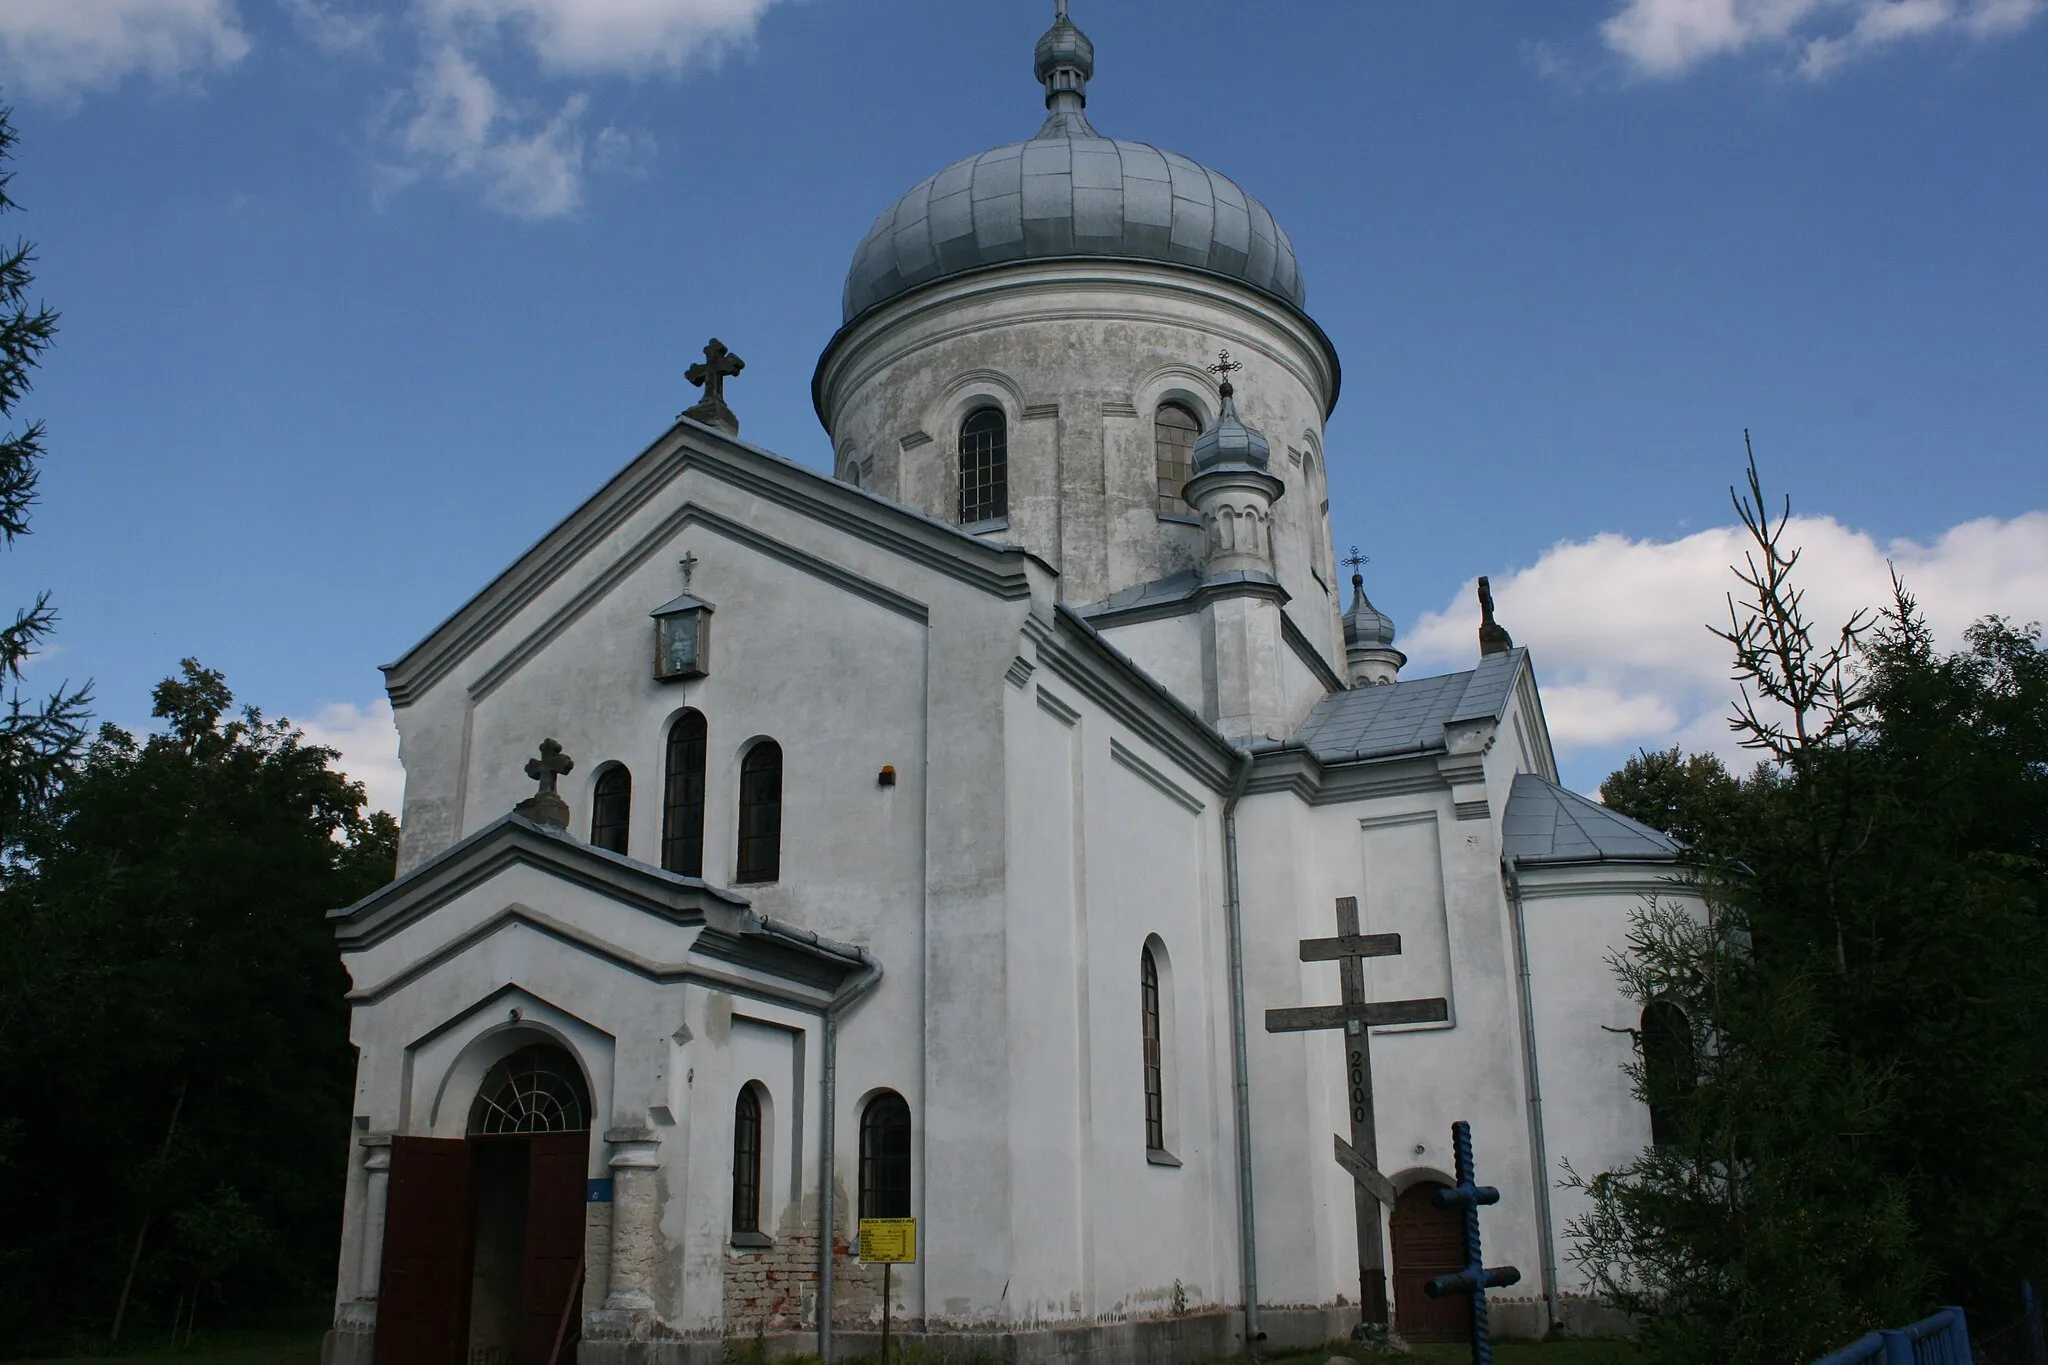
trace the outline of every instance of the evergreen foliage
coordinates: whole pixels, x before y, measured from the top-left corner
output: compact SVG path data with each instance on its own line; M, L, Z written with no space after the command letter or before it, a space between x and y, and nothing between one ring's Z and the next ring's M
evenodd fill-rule
M24 815L42 800L83 741L89 690L64 687L39 700L24 698L19 687L24 666L55 626L57 616L47 593L39 593L32 605L18 610L12 623L0 627L0 685L9 689L5 709L0 711L0 861L13 854L15 831ZM14 416L30 387L31 373L55 337L57 314L30 299L34 247L19 239L11 247L0 245L0 546L11 547L17 537L28 535L42 457L44 428L38 421L14 430ZM6 169L17 140L9 108L0 105L0 216L18 207L7 195L13 174Z
M237 714L223 676L190 660L153 693L162 732L141 738L105 725L44 807L19 832L23 871L0 899L0 1088L15 1122L0 1171L0 1340L24 1346L79 1327L104 1340L118 1314L130 1339L197 1302L202 1321L267 1305L316 1303L331 1287L353 1070L342 997L347 985L323 912L363 896L393 875L397 827L387 814L363 815L364 792L331 767L336 755L250 709Z
M2048 660L2037 629L1988 618L1971 628L1961 650L1941 652L1903 583L1885 611L1824 635L1804 612L1784 515L1770 516L1752 460L1748 496L1735 499L1753 542L1726 630L1743 694L1731 724L1763 762L1740 780L1712 757L1641 753L1602 787L1611 808L1688 839L1710 910L1704 922L1669 902L1646 905L1614 967L1632 998L1681 1005L1692 1027L1691 1066L1656 1068L1637 1063L1630 1075L1640 1098L1673 1117L1676 1132L1621 1170L1567 1180L1592 1194L1592 1211L1571 1226L1579 1261L1613 1303L1642 1316L1654 1359L1741 1365L1811 1360L1875 1327L1900 1325L1945 1302L2005 1317L2020 1277L2048 1270L2048 1174L2040 1139L2048 1123L2048 801Z

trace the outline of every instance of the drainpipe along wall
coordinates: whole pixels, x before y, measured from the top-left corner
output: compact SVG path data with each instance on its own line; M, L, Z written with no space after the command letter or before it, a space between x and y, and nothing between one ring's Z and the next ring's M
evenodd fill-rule
M1541 1288L1547 1319L1553 1329L1561 1326L1556 1295L1556 1271L1546 1138L1536 1040L1532 985L1524 912L1515 860L1511 857L1503 859L1504 879L1510 906L1516 961L1525 1083L1527 1087L1536 1217L1541 1248Z
M1241 1270L1245 1323L1245 1347L1248 1353L1266 1336L1260 1326L1257 1273L1243 944L1238 853L1235 811L1250 779L1254 759L1250 753L1241 751L1242 767L1223 808L1226 861L1226 912L1233 1050L1235 1130L1236 1134Z

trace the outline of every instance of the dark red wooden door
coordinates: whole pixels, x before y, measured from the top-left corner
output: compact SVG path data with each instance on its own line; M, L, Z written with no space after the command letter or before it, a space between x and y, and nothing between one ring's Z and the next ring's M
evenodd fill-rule
M526 1237L522 1297L524 1321L520 1365L556 1365L549 1357L567 1316L560 1361L572 1361L581 1321L580 1293L571 1305L584 1255L586 1178L589 1134L585 1132L535 1134L530 1140Z
M1410 1341L1469 1341L1471 1326L1470 1300L1462 1296L1431 1300L1422 1288L1431 1277L1464 1269L1463 1220L1461 1212L1435 1208L1431 1196L1445 1186L1427 1181L1401 1193L1390 1219L1396 1329Z
M375 1352L377 1365L463 1365L467 1342L472 1218L470 1154L465 1140L394 1137L388 1187Z

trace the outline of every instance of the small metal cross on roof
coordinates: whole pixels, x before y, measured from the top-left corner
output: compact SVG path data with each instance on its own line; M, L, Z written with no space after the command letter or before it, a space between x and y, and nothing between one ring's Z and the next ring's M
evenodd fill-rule
M1358 548L1355 544L1350 547L1349 555L1340 561L1340 562L1353 570L1354 577L1358 576L1359 569L1366 563L1370 562L1370 557L1361 554Z
M539 783L539 794L557 795L557 779L573 770L573 760L565 754L560 743L552 738L546 738L539 747L539 757L527 760L525 767L526 775Z
M1220 391L1222 397L1229 398L1234 395L1234 387L1230 380L1230 374L1244 368L1242 363L1232 359L1228 349L1219 351L1219 360L1217 364L1207 367L1209 372L1221 376Z
M686 592L691 586L694 571L699 559L691 552L686 550L684 554L678 561L684 575L684 585Z

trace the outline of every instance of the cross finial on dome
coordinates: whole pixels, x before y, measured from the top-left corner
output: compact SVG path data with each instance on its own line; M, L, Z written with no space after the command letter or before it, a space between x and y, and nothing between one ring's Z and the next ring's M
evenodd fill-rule
M1219 363L1208 367L1209 372L1217 374L1221 377L1220 394L1225 400L1234 397L1234 387L1229 378L1230 374L1243 368L1242 362L1234 361L1228 350L1224 349L1219 352Z
M1093 43L1070 21L1066 0L1055 0L1055 18L1052 27L1039 39L1034 52L1034 73L1045 88L1045 104L1050 113L1037 138L1098 137L1085 117L1086 86L1094 71Z

